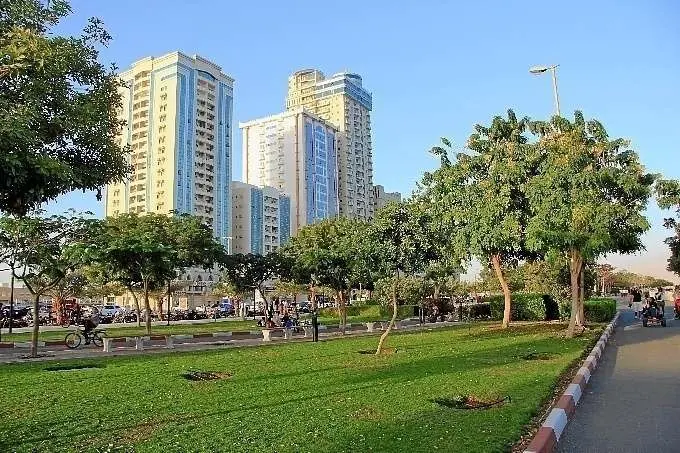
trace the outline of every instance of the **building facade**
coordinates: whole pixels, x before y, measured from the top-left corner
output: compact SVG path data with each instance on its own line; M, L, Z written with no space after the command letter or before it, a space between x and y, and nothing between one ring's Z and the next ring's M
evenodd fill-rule
M387 204L391 202L397 202L397 203L401 201L401 194L398 192L385 192L384 186L380 185L375 185L373 188L374 211L377 213L378 210L383 208Z
M277 250L289 240L291 233L291 206L289 197L273 187L259 187L249 184L233 181L232 186L232 199L233 253L244 253L265 254Z
M148 57L133 63L130 69L120 74L126 88L121 88L122 108L118 113L127 122L118 139L120 146L130 146L129 160L134 172L128 182L107 186L105 208L107 217L122 213L143 213L147 212L189 214L197 216L213 229L215 237L228 248L231 235L231 197L230 193L232 148L233 79L224 73L219 66L199 56L187 56L177 51L158 57Z
M338 216L338 179L337 156L338 150L337 129L324 120L300 107L283 113L239 124L242 131L243 161L243 177L246 183L260 187L267 186L272 187L288 195L290 200L291 234L295 235L299 228L320 220Z
M289 77L286 104L288 110L303 107L337 127L339 131L338 175L339 187L339 214L345 217L363 219L372 219L374 206L372 185L373 181L373 164L370 115L372 108L372 96L362 85L362 80L359 75L351 73L340 73L327 77L320 71L313 69L306 69L294 73Z

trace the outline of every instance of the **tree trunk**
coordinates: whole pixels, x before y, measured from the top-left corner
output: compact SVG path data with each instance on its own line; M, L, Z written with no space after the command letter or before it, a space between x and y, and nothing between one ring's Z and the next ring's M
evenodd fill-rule
M585 291L585 277L586 265L584 260L582 260L581 268L579 276L580 279L579 283L580 287L579 294L579 307L577 317L577 321L581 326L585 326L586 324L584 311Z
M11 276L10 298L9 303L10 305L9 328L8 332L11 334L12 333L13 325L14 303L14 289L15 287L14 263L12 263Z
M578 318L579 310L580 290L579 286L580 280L580 272L582 265L582 257L579 250L573 249L570 252L570 272L571 294L571 298L572 302L570 320L566 336L570 338L574 336L579 321Z
M389 324L387 328L383 333L380 338L375 355L379 355L382 351L383 343L391 331L396 321L398 310L397 291L399 276L399 271L397 268L393 284L393 295L392 293L393 312L392 317Z
M311 307L312 311L316 311L317 307L316 300L316 296L315 287L313 284L310 288L310 295L311 301L310 299L311 305Z
M342 335L346 335L346 305L343 290L337 291L338 303L339 327Z
M164 298L159 296L156 302L156 307L159 314L159 318L161 321L165 320L164 317L163 307L164 303Z
M151 335L151 312L149 300L148 280L144 279L143 285L144 297L144 302L146 314L145 325L146 323L146 333Z
M502 328L507 328L511 320L511 294L510 289L502 270L500 256L501 255L495 254L491 257L492 264L494 268L495 272L503 291L504 297L504 312L502 324Z
M39 303L40 295L36 294L33 301L33 326L31 342L30 357L38 357L38 348L39 326Z
M130 288L128 288L128 290L132 295L135 307L137 322L137 327L141 327L140 307L138 298L135 292Z

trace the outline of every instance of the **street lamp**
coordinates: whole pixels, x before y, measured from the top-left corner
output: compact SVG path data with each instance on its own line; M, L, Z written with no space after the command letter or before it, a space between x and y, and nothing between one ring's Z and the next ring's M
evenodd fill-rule
M555 106L557 116L560 116L559 98L558 94L556 68L560 65L554 65L550 66L534 66L529 69L530 74L539 75L544 73L550 71L552 75L553 87Z

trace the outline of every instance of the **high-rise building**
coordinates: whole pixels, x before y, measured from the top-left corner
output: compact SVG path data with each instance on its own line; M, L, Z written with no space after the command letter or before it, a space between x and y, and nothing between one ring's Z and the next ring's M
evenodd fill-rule
M243 179L248 184L273 187L290 196L291 212L291 232L294 236L299 228L323 219L338 216L337 142L337 129L322 119L306 111L300 107L287 112L239 124L242 131L243 161Z
M158 57L148 57L133 63L130 69L119 74L127 88L121 88L122 108L119 113L126 123L118 139L121 145L130 147L129 161L134 170L128 182L108 186L106 194L106 216L112 216L122 213L185 213L197 216L213 229L215 237L227 247L231 236L231 148L233 97L233 79L224 73L219 66L199 56L190 57L179 52L174 52Z
M387 204L391 202L401 202L401 194L398 192L385 192L384 186L380 185L376 185L373 187L374 197L373 195L374 203L374 211L377 213L378 210L383 208Z
M286 104L287 110L303 107L339 128L339 152L338 156L339 182L339 212L341 216L352 218L369 219L373 217L373 174L370 112L372 108L372 95L362 87L362 80L359 75L351 73L339 73L327 78L322 72L314 69L306 69L294 73L289 78Z
M266 254L276 250L287 242L290 237L290 198L274 187L260 187L235 181L232 184L232 215L233 253L245 253Z

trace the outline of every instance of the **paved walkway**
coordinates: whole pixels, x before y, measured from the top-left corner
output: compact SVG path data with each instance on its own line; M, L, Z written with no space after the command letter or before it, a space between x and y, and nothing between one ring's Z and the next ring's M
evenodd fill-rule
M161 353L180 351L192 351L225 348L257 346L285 342L310 342L312 338L306 338L302 333L294 334L291 340L285 340L281 331L272 334L272 342L263 342L261 333L256 335L238 336L244 339L222 339L214 337L188 339L182 342L174 341L174 349L166 349L164 340L145 342L145 349L140 351L134 350L134 344L129 344L124 347L117 347L109 353L104 353L102 349L91 345L86 346L73 350L67 348L63 345L56 345L39 348L39 358L28 358L28 349L0 348L0 364L5 363L60 360L67 359L99 357L109 357L123 355L137 355ZM449 322L427 323L420 325L416 321L412 320L403 324L401 328L393 330L393 332L414 331L465 325L465 323ZM369 335L374 336L381 335L382 331L378 329L373 332L367 332L364 324L348 324L347 335L352 337ZM335 326L319 332L320 341L343 337L340 332Z
M672 306L666 303L667 328L656 327L643 328L626 305L621 304L622 314L615 335L611 337L597 370L591 379L574 417L570 422L559 442L558 453L595 453L680 452L680 320L673 320Z

